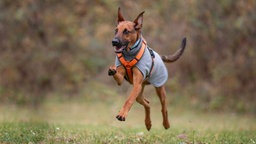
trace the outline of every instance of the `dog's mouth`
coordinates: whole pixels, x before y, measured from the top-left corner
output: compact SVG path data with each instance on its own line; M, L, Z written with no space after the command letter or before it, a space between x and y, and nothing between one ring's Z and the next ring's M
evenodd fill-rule
M117 53L122 53L124 49L125 51L126 47L127 49L128 43L127 41L126 43L118 45L114 45L113 48L114 46L114 52Z
M120 47L114 46L114 49L115 53L122 53L123 50L126 49L127 45L125 45Z

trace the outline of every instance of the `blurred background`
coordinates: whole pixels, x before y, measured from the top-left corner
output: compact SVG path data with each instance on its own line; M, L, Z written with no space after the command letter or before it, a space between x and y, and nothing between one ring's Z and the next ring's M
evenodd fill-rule
M0 0L0 105L8 105L38 109L46 103L55 101L68 104L72 101L83 101L93 107L93 102L107 103L111 104L118 98L122 98L114 110L113 115L118 112L131 88L128 83L118 87L113 79L107 75L108 66L114 64L115 54L111 45L111 41L114 35L114 29L117 23L117 9L120 5L124 17L128 20L134 20L139 13L145 10L143 27L142 32L150 47L162 54L172 54L179 48L182 38L187 36L187 46L184 54L177 62L167 65L169 73L169 79L166 85L168 96L168 105L187 109L193 109L205 112L229 112L256 115L256 4L256 0L217 0L213 1L195 0L181 0L141 1L129 0L125 1L109 0L97 0L93 1L85 0L24 0L20 1L8 0ZM155 95L152 88L146 89L145 95Z

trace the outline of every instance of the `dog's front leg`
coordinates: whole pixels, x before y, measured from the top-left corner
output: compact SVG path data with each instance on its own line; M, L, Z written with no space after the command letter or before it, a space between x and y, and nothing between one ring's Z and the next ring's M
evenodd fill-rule
M116 66L110 66L109 69L108 74L109 76L113 76L113 77L119 86L120 85L121 85L124 79L125 72L125 68L122 66L120 66L116 68Z
M132 71L133 71L133 88L129 96L123 106L119 113L116 117L117 119L121 121L125 121L125 117L126 118L131 107L140 93L142 89L142 85L143 81L144 78L142 74L139 70L138 68L134 67Z

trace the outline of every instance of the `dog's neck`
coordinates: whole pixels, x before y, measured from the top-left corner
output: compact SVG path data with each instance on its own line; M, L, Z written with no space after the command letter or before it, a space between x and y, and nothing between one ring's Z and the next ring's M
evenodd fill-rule
M135 47L140 39L141 39L142 35L141 36L141 32L139 29L138 31L134 30L135 33L136 31L136 37L133 43L132 42L130 46L129 44L126 50L127 51L129 51Z
M128 49L130 50L124 50L122 53L125 59L127 60L131 60L136 56L140 49L142 45L142 36L139 36L137 40L131 48Z
M135 48L140 44L141 40L141 38L138 38L134 45L130 48L130 50Z

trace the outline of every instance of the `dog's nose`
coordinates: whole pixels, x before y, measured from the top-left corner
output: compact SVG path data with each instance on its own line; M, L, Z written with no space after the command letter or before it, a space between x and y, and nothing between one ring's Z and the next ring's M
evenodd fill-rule
M118 38L114 38L112 41L112 46L121 47L122 46L120 40Z

